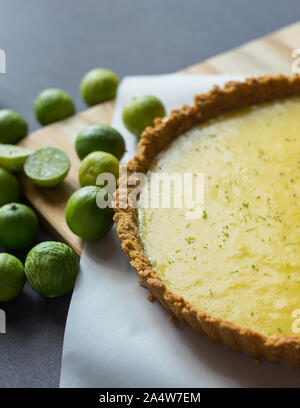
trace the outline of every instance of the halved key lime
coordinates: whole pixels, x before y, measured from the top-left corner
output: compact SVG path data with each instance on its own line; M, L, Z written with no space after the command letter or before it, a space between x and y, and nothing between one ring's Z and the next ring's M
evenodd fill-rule
M25 163L24 167L24 171L27 176L36 184L40 186L47 187L53 187L57 185L64 180L70 168L70 161L65 153L61 150L57 148L51 147L46 147L38 150L28 157Z
M5 144L0 144L0 166L5 169L12 172L16 172L21 170L27 158L32 152L31 150L20 146Z

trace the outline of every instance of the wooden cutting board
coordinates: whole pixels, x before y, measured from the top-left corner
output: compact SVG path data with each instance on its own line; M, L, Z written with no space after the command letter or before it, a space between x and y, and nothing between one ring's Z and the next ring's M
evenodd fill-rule
M66 120L42 128L26 137L20 144L34 150L44 146L57 146L66 152L72 163L71 169L68 176L61 185L53 189L47 189L34 186L32 182L21 174L20 179L25 197L39 214L46 227L53 233L54 237L69 244L80 256L82 248L82 241L71 232L65 223L65 209L66 203L71 194L80 187L78 181L78 171L80 164L74 149L74 141L79 131L90 124L101 123L107 124L111 122L115 102L111 101L88 109ZM217 74L221 73L254 75L283 73L292 74L292 50L299 48L300 28L300 21L266 36L250 42L242 46L209 59L203 62L184 69L181 73L192 74Z

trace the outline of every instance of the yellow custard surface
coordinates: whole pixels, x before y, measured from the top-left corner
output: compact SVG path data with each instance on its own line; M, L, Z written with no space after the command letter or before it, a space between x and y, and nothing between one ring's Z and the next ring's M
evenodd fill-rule
M203 173L205 180L205 210L199 219L187 219L185 209L171 208L145 208L141 205L138 210L140 232L146 252L154 268L171 291L181 296L199 309L212 315L251 329L266 335L283 334L298 335L295 329L295 317L300 307L300 97L295 97L252 107L218 117L183 134L155 159L147 175L149 180L152 173ZM141 193L141 203L146 195L145 189L150 189L150 182Z

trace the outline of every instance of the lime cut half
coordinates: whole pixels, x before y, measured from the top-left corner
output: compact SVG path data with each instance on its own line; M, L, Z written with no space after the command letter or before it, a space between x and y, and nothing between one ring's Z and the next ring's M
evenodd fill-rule
M6 144L0 144L0 166L5 169L12 172L16 172L22 170L24 164L29 155L32 154L32 150L19 146L12 145Z
M69 171L70 167L70 161L65 153L61 150L57 148L51 147L46 147L38 150L28 157L25 163L24 168L25 174L36 184L40 186L47 187L54 187L64 180Z

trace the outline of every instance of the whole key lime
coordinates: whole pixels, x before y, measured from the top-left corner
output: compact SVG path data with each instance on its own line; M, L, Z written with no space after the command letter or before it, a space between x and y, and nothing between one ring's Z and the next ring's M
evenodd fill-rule
M16 203L10 203L12 204L7 204L0 208L0 244L6 248L12 250L21 250L30 247L36 239L38 230L38 220L34 211L24 204Z
M78 271L78 259L75 253L68 245L59 242L51 241L43 242L34 247L27 256L25 264L25 274L32 288L38 293L46 297L55 297L63 295L71 291L74 287Z
M166 112L164 106L160 100L154 96L150 95L146 95L134 98L129 102L125 106L123 110L123 121L126 127L130 132L134 134L139 138L146 127L150 126L154 126L154 120L157 118L161 118L165 116Z
M108 173L113 175L117 179L119 175L119 162L117 158L111 154L106 152L97 151L90 154L84 158L79 169L79 180L81 187L92 185L94 186L97 185L97 179L100 174L104 173Z
M125 142L121 134L115 129L110 126L101 124L97 124L95 125L91 125L83 129L77 136L75 145L76 151L80 159L82 160L89 154L95 151L102 151L107 152L112 154L120 160L124 154L125 150Z
M24 267L20 260L13 256L9 254L5 253L1 253L0 256L0 302L6 302L11 300L17 297L22 291L24 286L25 280Z
M54 187L61 183L67 175L69 171L70 167L70 161L65 153L61 150L57 148L51 147L44 147L36 151L28 157L24 165L24 171L27 177L29 178L36 184L43 187Z
M28 129L27 123L25 121L18 113L12 110L6 109L2 109L4 110L0 110L0 143L14 144L26 136Z
M23 147L14 145L6 144L0 144L0 166L11 172L17 172L22 170L24 164L27 158L32 152L31 150Z
M57 121L62 120L71 116L75 114L75 109L74 104L69 94L62 90L55 88L50 88L52 89L47 89L41 92L36 99L34 104L34 108L36 117L40 124L44 126Z
M89 240L94 239L99 239L109 232L113 224L113 220L114 210L108 206L111 202L111 198L106 190L95 186L87 186L73 193L68 202L66 208L66 222L73 233L81 238ZM103 205L107 202L107 206Z
M107 69L101 68L96 68L86 73L82 80L80 84L80 89L81 95L84 100L88 105L92 106L115 98L118 85L120 80L118 76L112 71Z
M0 207L1 207L6 204L19 201L20 195L20 189L19 184L15 176L8 172L7 170L0 167Z

